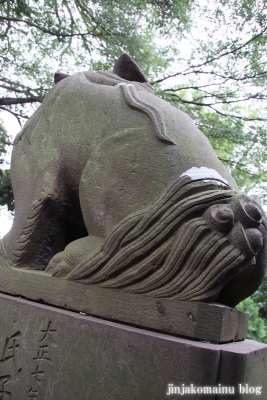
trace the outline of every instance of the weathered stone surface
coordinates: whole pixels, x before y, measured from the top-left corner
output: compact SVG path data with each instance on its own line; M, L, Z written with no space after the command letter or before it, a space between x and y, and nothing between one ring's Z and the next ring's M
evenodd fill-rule
M100 71L88 71L69 76L62 74L55 77L56 84L40 107L16 137L12 159L11 170L16 209L13 227L0 243L0 266L36 270L45 270L53 276L137 294L142 294L157 299L166 298L185 301L217 301L232 307L256 290L265 275L267 248L266 215L254 200L238 192L233 178L219 160L207 139L198 129L190 117L156 96L141 70L129 56L124 55L117 62L112 73Z
M253 386L263 386L262 393L260 399L267 399L267 366L266 349L267 345L253 341L246 340L242 346L240 342L235 347L235 343L231 343L231 346L225 345L224 351L221 352L221 366L219 374L219 381L228 385L233 381L233 377L236 382L243 383L242 387L246 386L243 384L246 383L250 386L252 385L248 382L253 382ZM255 392L254 390L254 396L243 397L248 398L256 399ZM248 393L252 394L252 390Z
M239 384L246 385L250 388L261 388L261 399L267 399L267 346L253 341L240 342L223 345L216 345L191 341L107 321L0 294L0 318L1 322L0 345L0 396L4 400L26 400L32 398L40 400L146 400L180 399L179 395L167 395L169 385L196 387L234 387L235 395L195 395L181 396L189 399L214 400L220 399L255 400L255 394L238 394Z
M224 343L246 339L248 315L234 309L216 304L209 304L197 302L190 302L174 301L167 299L155 299L146 296L131 294L117 290L106 289L91 285L84 285L69 281L56 279L39 272L32 272L0 267L0 292L6 293L72 310L81 311L91 315L131 324L189 338L207 340L218 343Z

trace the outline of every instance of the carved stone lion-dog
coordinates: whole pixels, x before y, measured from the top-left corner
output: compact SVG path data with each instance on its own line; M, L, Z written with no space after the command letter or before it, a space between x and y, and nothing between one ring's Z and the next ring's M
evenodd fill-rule
M266 217L260 206L239 191L233 178L217 157L208 140L198 129L190 117L153 94L153 89L136 63L124 53L116 62L113 73L98 71L81 72L71 76L56 73L54 87L15 139L11 168L15 205L15 215L13 227L0 243L0 261L2 266L46 271L54 276L156 297L163 297L194 301L217 301L233 306L256 290L264 277L266 266Z

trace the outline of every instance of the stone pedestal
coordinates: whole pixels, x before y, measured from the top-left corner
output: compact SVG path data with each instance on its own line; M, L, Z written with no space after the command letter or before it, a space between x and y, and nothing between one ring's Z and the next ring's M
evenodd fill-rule
M183 339L92 317L2 294L0 298L0 319L1 323L0 342L0 399L5 400L25 400L29 399L46 400L155 400L186 398L206 400L225 399L246 400L258 398L267 400L267 345L248 340L219 345ZM182 396L180 392L190 393ZM229 394L221 394L227 390Z
M68 310L78 311L96 317L128 324L155 331L195 340L207 340L214 343L225 343L244 340L247 334L248 315L232 308L216 304L197 302L188 302L162 298L156 298L129 293L114 289L102 288L97 285L88 285L52 277L43 272L22 270L13 268L4 268L0 266L0 293L21 297L41 303L47 304Z

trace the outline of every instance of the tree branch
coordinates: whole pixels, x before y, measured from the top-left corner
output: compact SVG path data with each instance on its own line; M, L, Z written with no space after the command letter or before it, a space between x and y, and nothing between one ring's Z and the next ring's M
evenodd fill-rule
M21 128L22 126L21 118L25 119L29 119L30 118L26 115L23 115L15 112L8 108L7 108L0 106L0 110L2 110L8 112L16 118Z
M16 18L4 17L0 17L0 21L4 21L19 22L23 23L31 27L33 27L39 30L44 33L48 34L52 36L55 36L59 38L78 37L85 37L89 35L95 36L94 35L93 31L89 31L82 33L72 33L68 34L66 33L53 31L40 26L35 23L21 19Z
M229 94L219 95L214 94L210 93L207 93L207 95L200 96L192 100L188 100L184 99L176 94L169 93L165 93L171 98L177 98L180 102L194 105L199 106L205 106L209 107L221 104L230 104L248 101L254 99L262 100L266 98L266 96L260 96L263 91L265 91L265 88L264 90L257 93L253 95L238 99L228 99L230 100L222 99L228 96L229 98ZM199 100L207 99L209 98L213 99L215 100L216 98L222 100L220 101L213 101L215 102L209 103L199 102Z
M241 119L239 120L248 121L267 121L267 118L250 118L236 115L232 114L227 114L220 111L210 105L209 108L210 108L214 111L220 115L230 118Z
M40 97L36 97L32 96L34 97L22 98L12 98L8 97L4 98L0 98L0 106L5 105L10 105L21 104L38 102L42 102L42 99L38 98Z
M155 81L151 84L160 83L167 79L175 77L181 75L183 75L189 71L190 69L201 68L212 63L217 60L221 59L221 58L235 53L239 51L245 47L249 44L256 40L261 36L267 31L267 27L265 27L260 33L254 36L244 43L238 46L231 50L225 52L221 54L219 52L217 55L207 59L205 62L195 65L189 67L184 70L184 71L176 73ZM188 72L191 73L196 73L196 71L192 71L194 72Z

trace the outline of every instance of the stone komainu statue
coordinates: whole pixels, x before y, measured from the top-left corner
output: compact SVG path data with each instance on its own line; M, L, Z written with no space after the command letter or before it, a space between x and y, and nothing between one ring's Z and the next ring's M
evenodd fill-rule
M154 95L146 78L135 62L128 55L122 55L116 63L113 72L93 71L78 73L72 76L57 74L55 78L56 84L39 108L16 137L11 167L15 204L15 215L13 227L0 243L0 262L2 266L46 271L54 276L150 296L193 301L217 301L233 306L256 290L264 277L266 265L266 215L255 201L239 192L233 179L218 159L208 140L197 128L190 117Z

